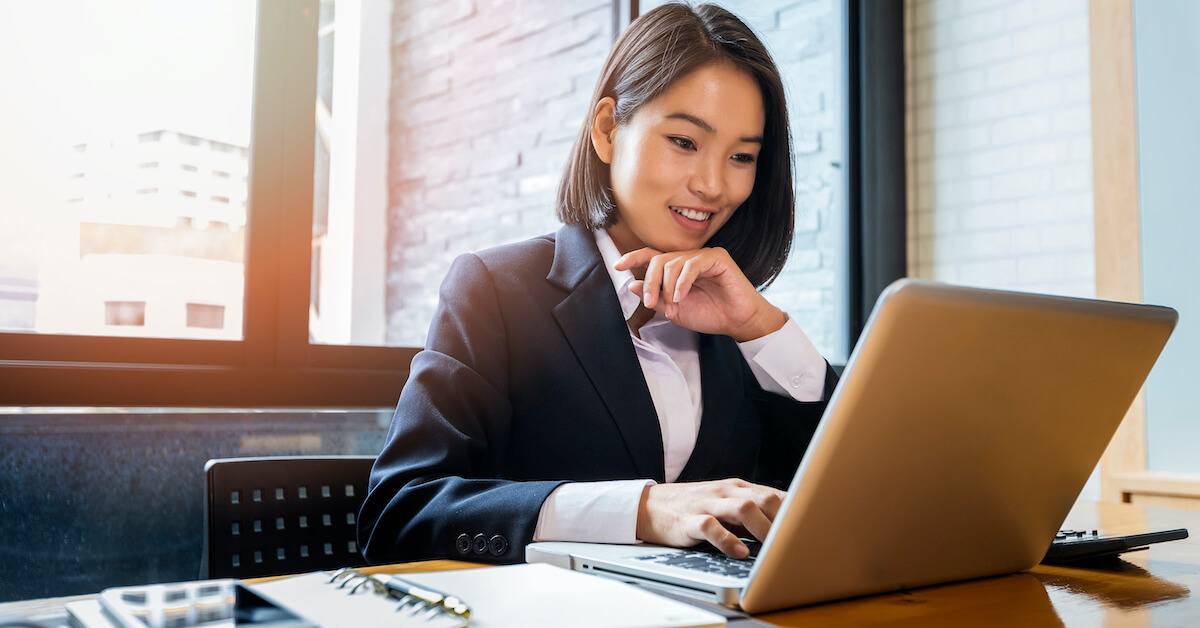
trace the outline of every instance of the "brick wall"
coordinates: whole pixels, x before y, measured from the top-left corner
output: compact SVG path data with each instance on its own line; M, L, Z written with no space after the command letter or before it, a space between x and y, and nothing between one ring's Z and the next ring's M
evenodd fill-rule
M906 25L909 243L909 275L956 283L1082 296L1094 296L1094 251L1092 217L1088 15L1086 0L905 0Z
M387 312L387 344L422 346L437 299L437 288L456 255L551 232L560 226L552 213L555 191L568 150L585 115L598 72L612 43L612 2L605 0L448 0L440 2L396 0L393 16L393 68L390 122Z
M568 150L588 108L596 77L612 43L612 3L587 0L459 0L434 3L396 0L393 17L393 72L389 130L388 344L423 346L441 278L456 255L553 231L559 226L553 215L554 194ZM799 320L819 347L836 359L840 344L834 274L840 240L832 229L837 153L834 54L838 26L834 0L749 2L724 2L761 32L781 67L788 87L797 160L798 214L795 251L782 277L770 289L770 298ZM642 2L643 13L656 3Z

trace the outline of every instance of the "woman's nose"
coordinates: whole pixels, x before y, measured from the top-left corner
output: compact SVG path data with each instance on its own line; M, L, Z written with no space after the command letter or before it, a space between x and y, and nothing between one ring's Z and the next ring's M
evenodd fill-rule
M721 164L716 159L702 158L697 160L689 182L689 191L702 197L711 199L720 195L722 186L721 177Z

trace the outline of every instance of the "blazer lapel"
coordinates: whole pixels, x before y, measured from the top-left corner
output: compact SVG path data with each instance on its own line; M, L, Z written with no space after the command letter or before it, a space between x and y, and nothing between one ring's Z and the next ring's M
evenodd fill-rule
M611 281L590 231L580 226L565 226L556 235L555 258L547 280L568 290L568 295L551 310L559 326L618 427L640 476L665 482L662 437L653 403L638 360Z
M718 466L724 456L731 455L726 446L733 440L740 405L744 398L740 353L728 337L701 334L699 345L703 407L701 425L693 452L679 476L679 482L713 477L712 470ZM730 355L731 350L739 355Z

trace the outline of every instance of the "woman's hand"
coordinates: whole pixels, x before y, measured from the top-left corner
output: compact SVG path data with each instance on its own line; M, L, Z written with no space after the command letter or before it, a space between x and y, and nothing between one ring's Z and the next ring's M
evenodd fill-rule
M748 557L750 551L731 529L744 530L760 541L764 540L786 494L776 489L735 479L717 481L652 485L645 488L639 505L636 529L637 538L646 542L677 547L687 547L706 540L724 553L735 558L743 559Z
M643 279L632 283L629 289L642 298L644 306L660 313L677 324L697 332L728 335L740 342L756 339L780 329L786 321L783 312L769 302L758 292L723 248L716 247L666 253L650 248L638 249L623 256L614 267L618 270L645 268Z

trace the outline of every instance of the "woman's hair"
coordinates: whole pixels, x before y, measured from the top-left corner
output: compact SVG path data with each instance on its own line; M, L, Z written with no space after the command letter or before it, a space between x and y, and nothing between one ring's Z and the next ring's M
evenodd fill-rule
M794 213L791 142L783 86L778 70L763 44L746 24L725 9L707 4L693 8L684 4L667 4L651 10L634 21L616 42L601 71L588 114L574 144L558 188L555 213L563 223L583 225L593 229L611 226L618 219L607 164L601 161L592 146L590 132L596 104L606 96L615 99L614 120L620 126L643 105L661 95L680 78L715 63L730 63L752 76L761 90L765 116L764 139L758 161L755 184L747 199L706 245L724 247L752 284L760 288L770 284L780 272L791 248Z

